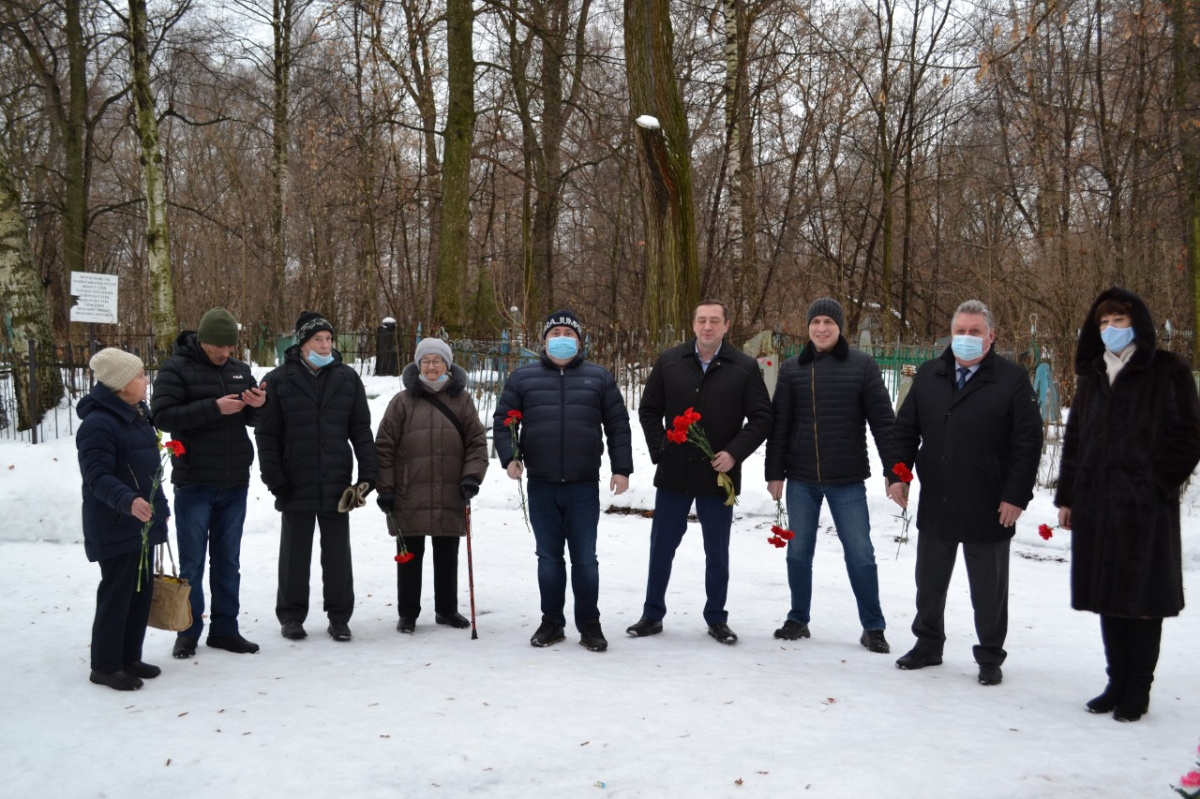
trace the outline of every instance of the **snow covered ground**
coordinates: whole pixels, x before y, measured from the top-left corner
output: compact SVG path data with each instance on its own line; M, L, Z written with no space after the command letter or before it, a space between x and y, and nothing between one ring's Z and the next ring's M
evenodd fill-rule
M0 660L7 687L0 695L0 767L10 796L131 796L143 793L212 796L607 796L1163 797L1193 762L1200 731L1200 614L1194 606L1166 623L1150 714L1134 725L1082 710L1106 682L1097 618L1068 607L1068 532L1042 542L1036 526L1056 519L1049 492L1041 489L1019 524L1012 561L1009 653L1000 687L980 687L970 652L974 639L965 575L960 564L948 601L945 665L916 672L899 671L893 661L912 645L914 543L896 549L897 520L876 476L868 490L891 656L871 654L859 645L856 610L830 520L824 516L814 575L813 638L790 644L772 639L789 606L783 553L765 542L775 514L763 483L761 450L745 467L746 487L735 517L729 611L739 644L723 647L706 636L703 620L703 556L698 526L692 525L676 558L664 635L635 641L622 631L640 616L651 522L637 515L603 515L600 529L601 611L610 649L599 655L577 645L577 635L546 651L527 644L540 620L533 539L524 527L515 487L494 462L475 505L473 543L479 637L433 624L431 572L426 565L425 608L414 637L396 633L394 550L373 502L352 516L357 602L351 643L335 643L325 635L316 562L308 640L285 641L273 616L279 522L268 492L254 476L242 553L242 632L263 647L252 657L205 648L187 662L169 657L174 634L150 630L144 657L165 671L138 693L118 693L87 682L89 636L99 569L84 558L79 513L79 477L73 438L37 445L0 441L0 557L6 568L0 591ZM1200 492L1192 490L1184 503L1185 585L1194 604L1200 588ZM635 424L636 470L629 493L603 502L646 509L653 505L652 467ZM398 385L395 378L366 378L376 423ZM464 546L460 595L462 612L469 613Z

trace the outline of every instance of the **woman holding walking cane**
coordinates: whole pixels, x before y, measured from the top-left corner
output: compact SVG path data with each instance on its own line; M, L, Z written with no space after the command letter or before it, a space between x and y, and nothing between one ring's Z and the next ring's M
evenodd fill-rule
M397 539L397 552L409 551L414 557L397 561L398 615L397 632L412 634L421 611L422 572L426 537L432 545L435 622L457 628L473 626L457 609L458 553L461 539L466 533L466 506L477 493L488 466L486 434L467 388L467 372L454 364L451 348L439 338L426 338L418 343L414 360L400 375L405 390L391 400L379 427L376 442L379 460L378 505L388 516L388 532Z

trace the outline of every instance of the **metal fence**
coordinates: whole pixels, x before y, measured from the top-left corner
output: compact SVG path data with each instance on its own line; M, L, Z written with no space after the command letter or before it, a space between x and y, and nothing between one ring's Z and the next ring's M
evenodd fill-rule
M71 339L57 344L52 353L38 357L41 364L57 368L63 378L64 394L58 405L46 414L34 431L17 431L17 401L13 369L28 369L31 364L15 362L11 353L0 348L0 437L35 441L73 434L78 421L75 411L76 401L90 391L94 383L87 364L93 352L112 345L140 356L152 381L168 351L150 334ZM657 334L644 330L597 329L585 331L583 347L586 358L608 369L615 377L628 407L636 407L650 371L660 352L673 344L673 331ZM493 410L509 374L518 366L538 359L542 342L504 331L497 339L446 339L454 352L455 363L467 370L476 405L485 413ZM337 333L336 345L344 361L364 377L396 375L413 360L416 345L424 335L420 324L416 328ZM905 365L915 366L942 354L939 346L896 345L863 347L879 363L894 401L899 391L901 371ZM255 365L260 373L278 364L294 341L290 335L272 339L259 338L237 355ZM800 352L806 339L775 334L758 337L765 351L750 353L756 356L773 356L777 363Z

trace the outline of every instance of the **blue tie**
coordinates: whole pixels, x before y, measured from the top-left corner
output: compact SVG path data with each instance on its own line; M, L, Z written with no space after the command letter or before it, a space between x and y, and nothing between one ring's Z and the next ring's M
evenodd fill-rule
M970 369L966 367L959 367L958 370L957 388L960 392L964 387L970 373Z

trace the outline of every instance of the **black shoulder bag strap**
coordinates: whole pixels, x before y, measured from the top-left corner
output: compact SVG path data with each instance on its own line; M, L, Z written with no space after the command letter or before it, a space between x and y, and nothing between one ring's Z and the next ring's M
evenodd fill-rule
M440 399L426 391L421 390L419 395L421 399L427 400L443 414L453 425L459 434L465 451L466 447L466 440L465 431L460 421L453 413Z

